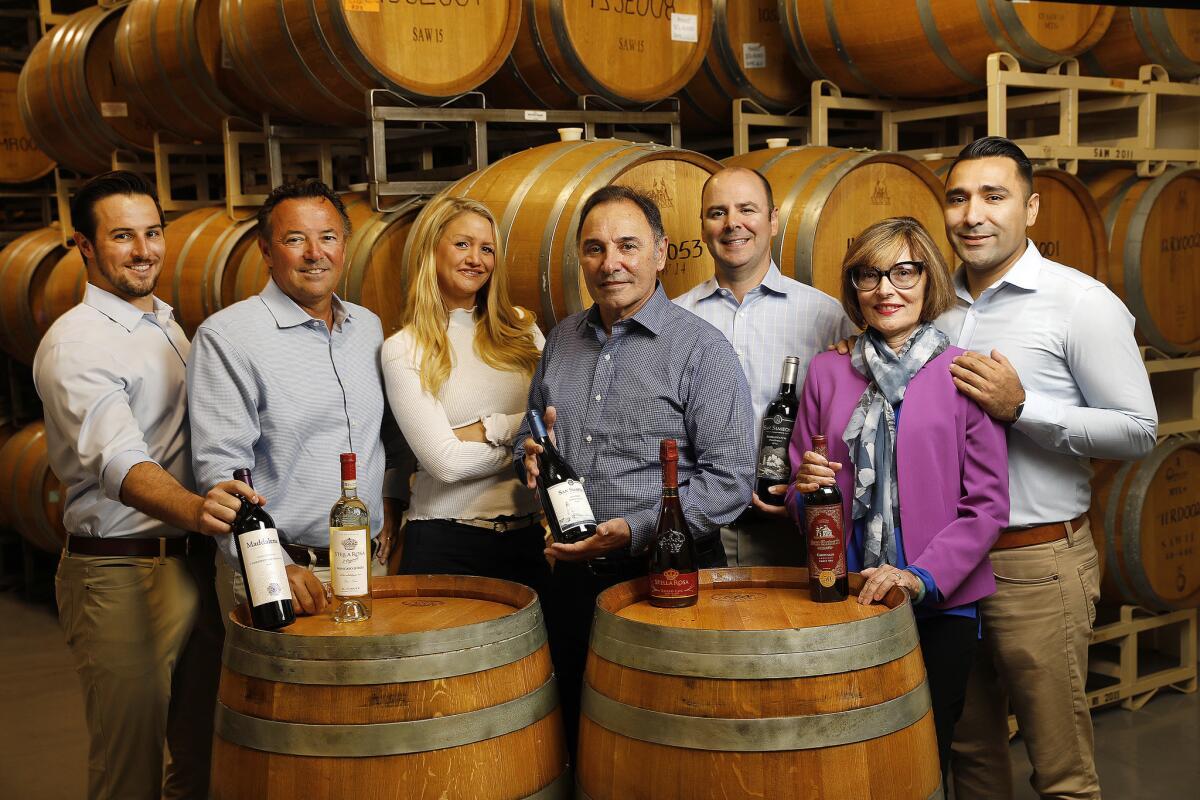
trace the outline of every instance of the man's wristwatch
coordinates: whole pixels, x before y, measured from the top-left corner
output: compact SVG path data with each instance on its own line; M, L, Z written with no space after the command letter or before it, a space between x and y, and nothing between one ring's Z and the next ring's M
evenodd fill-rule
M1025 401L1023 400L1016 405L1013 414L1013 418L1010 422L1014 423L1019 420L1023 412Z

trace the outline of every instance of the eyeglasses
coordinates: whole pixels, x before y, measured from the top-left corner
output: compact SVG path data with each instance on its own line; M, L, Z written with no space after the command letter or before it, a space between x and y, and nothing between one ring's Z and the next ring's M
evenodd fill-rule
M917 284L924 269L924 263L913 261L900 261L885 271L869 267L855 267L850 272L851 283L858 291L871 291L878 287L883 277L886 276L893 287L901 290L913 288Z

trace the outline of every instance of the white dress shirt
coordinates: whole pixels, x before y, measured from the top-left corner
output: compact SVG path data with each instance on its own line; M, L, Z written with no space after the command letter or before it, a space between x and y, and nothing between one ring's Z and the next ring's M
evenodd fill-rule
M184 535L181 531L120 502L121 485L132 466L144 462L155 462L190 490L193 486L188 444L185 366L190 344L179 325L173 320L171 307L155 297L153 313L146 312L89 282L82 301L55 322L40 343L34 362L34 381L43 402L50 466L66 487L64 524L71 534L104 537L151 537Z
M1133 459L1147 454L1155 443L1157 415L1148 377L1134 337L1134 317L1105 285L1082 273L1042 257L1031 241L1022 256L1004 275L973 301L966 285L964 266L954 275L958 303L935 322L960 347L987 355L994 349L1011 360L1027 393L1024 408L1009 437L1010 523L1013 527L1071 520L1090 508L1090 458Z
M750 388L756 424L761 422L767 406L778 394L783 361L786 356L799 357L799 367L796 380L797 393L803 384L810 360L830 345L857 332L838 301L821 291L783 275L773 261L760 285L747 292L740 305L731 291L720 287L714 277L676 298L674 302L705 320L722 332L734 348ZM756 447L761 434L759 429L755 434Z
M382 350L383 376L392 411L417 461L407 518L411 520L434 519L492 519L503 516L526 516L539 511L538 497L517 480L512 471L512 444L525 412L530 380L525 373L496 369L482 360L474 349L476 324L473 310L455 309L449 313L447 332L453 369L435 397L422 388L420 376L420 351L408 327L385 340ZM459 441L453 429L482 421L487 443ZM537 326L533 327L534 342L540 350L546 341Z

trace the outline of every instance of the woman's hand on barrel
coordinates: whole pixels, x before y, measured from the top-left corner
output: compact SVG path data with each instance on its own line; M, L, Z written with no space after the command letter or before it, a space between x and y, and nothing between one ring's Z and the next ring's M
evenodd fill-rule
M796 491L803 494L815 491L821 486L831 486L835 484L837 471L842 467L841 462L833 462L813 451L806 451L794 480Z
M583 561L594 558L615 550L626 548L631 540L631 529L625 518L614 518L601 523L597 527L596 533L586 539L568 544L555 542L545 549L545 554L553 556L556 560L569 561Z
M288 564L286 570L293 599L299 607L295 609L299 614L314 615L321 613L327 607L327 600L323 584L310 570L295 564Z
M891 589L898 586L908 593L910 599L917 597L922 589L921 579L913 573L907 570L902 570L890 565L885 564L877 568L864 568L861 573L867 580L857 596L859 604L865 605L881 601Z

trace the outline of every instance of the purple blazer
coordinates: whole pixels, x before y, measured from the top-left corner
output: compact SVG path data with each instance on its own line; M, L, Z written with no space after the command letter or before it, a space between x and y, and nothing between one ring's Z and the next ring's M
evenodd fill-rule
M906 391L896 445L901 534L908 563L929 571L944 599L938 609L971 603L994 592L995 584L988 552L1009 519L1006 430L955 388L948 369L953 358L965 351L951 346L914 375ZM798 467L814 433L825 433L830 460L843 463L836 479L844 500L845 519L849 528L853 483L848 448L842 438L853 411L868 383L852 366L850 357L827 351L815 357L808 370L789 451L792 464ZM794 476L787 493L787 508L803 529L803 503L795 489Z

